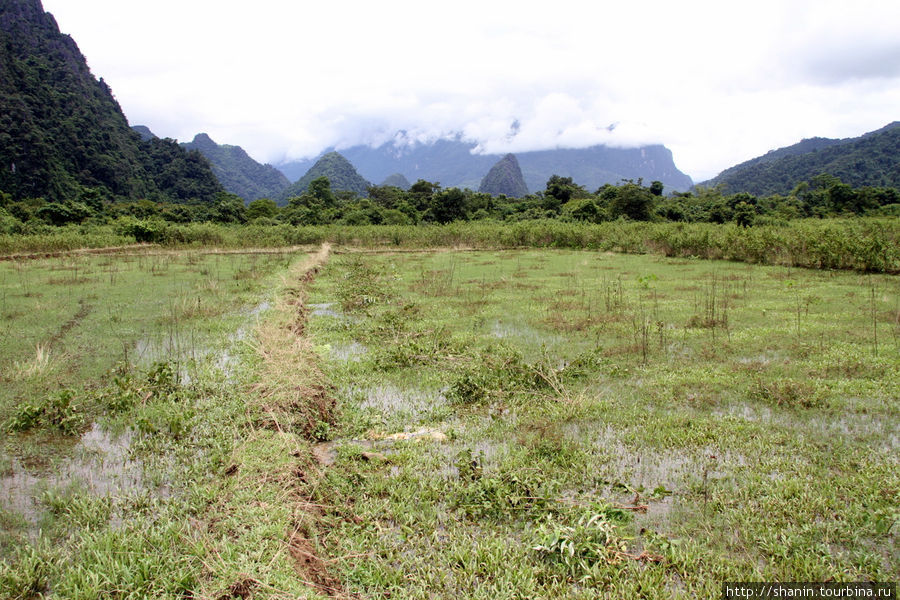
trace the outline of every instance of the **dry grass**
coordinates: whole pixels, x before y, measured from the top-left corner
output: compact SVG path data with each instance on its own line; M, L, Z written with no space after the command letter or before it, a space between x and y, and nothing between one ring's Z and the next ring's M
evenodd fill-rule
M277 300L271 315L257 330L258 350L263 359L261 382L254 396L263 408L263 425L277 430L297 433L308 439L320 438L334 422L334 400L325 378L316 364L316 355L310 341L303 335L306 321L305 286L327 260L330 253L330 245L324 243L319 251L292 268L284 278L284 291Z
M35 356L32 360L26 361L15 361L10 374L12 380L24 380L40 376L50 370L52 365L51 351L49 345L37 344L35 350Z

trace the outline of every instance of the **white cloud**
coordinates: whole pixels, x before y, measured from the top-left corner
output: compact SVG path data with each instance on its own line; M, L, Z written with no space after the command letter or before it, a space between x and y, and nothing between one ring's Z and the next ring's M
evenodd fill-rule
M149 125L157 134L186 140L203 130L220 143L240 144L260 161L313 155L328 146L386 142L400 129L421 140L459 131L489 151L518 151L566 145L664 143L673 150L677 164L699 181L737 162L814 135L845 137L873 129L898 118L900 79L897 70L896 22L900 22L900 4L893 0L761 1L741 3L715 1L618 3L614 5L567 0L535 6L522 2L469 0L439 4L400 0L297 3L285 0L209 1L44 0L44 5L81 46L95 74L107 79L131 122ZM520 123L515 136L509 136L512 122Z

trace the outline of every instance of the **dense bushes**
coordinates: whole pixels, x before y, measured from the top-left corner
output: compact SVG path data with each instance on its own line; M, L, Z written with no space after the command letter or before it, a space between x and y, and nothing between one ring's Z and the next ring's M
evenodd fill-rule
M44 226L22 234L0 234L0 253L47 252L148 242L171 246L268 247L318 244L327 241L343 246L406 248L451 247L493 249L520 247L588 249L629 253L656 253L672 257L695 257L803 267L897 273L900 269L900 221L893 218L866 218L831 220L797 220L788 223L747 228L734 224L618 222L591 224L547 220L500 223L490 221L456 222L445 225L315 226L268 225L259 223L244 225L201 223L178 224L157 220L143 220L130 218L121 218L111 225L86 225L57 228Z

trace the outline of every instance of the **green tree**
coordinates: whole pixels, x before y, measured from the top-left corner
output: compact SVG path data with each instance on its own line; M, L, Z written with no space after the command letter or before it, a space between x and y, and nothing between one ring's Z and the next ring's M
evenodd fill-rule
M636 221L646 221L651 219L655 202L655 197L649 190L638 183L628 182L619 187L615 198L611 200L609 207L610 214L614 219L623 216Z
M447 223L465 218L466 193L458 188L451 188L433 195L429 211L433 220L439 223Z
M247 220L246 209L242 198L236 195L225 192L219 192L216 196L216 201L210 211L210 220L223 223L245 223Z
M563 177L554 174L548 180L544 194L544 201L541 208L552 211L558 214L562 206L571 200L577 198L584 198L589 195L583 186L576 185L571 177Z
M319 200L324 208L331 208L336 206L337 202L334 194L332 191L330 181L327 177L323 176L317 178L310 182L308 190L310 194Z
M274 218L278 212L278 207L274 200L266 198L260 198L250 202L247 206L246 211L246 216L248 220L253 220L259 218Z

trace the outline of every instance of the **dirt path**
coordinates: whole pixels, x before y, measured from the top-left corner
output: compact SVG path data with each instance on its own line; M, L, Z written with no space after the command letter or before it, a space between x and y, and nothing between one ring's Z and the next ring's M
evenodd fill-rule
M275 431L286 440L294 440L284 446L297 460L297 466L286 483L289 501L295 504L294 522L290 531L286 532L287 549L301 580L321 594L334 598L350 598L340 581L330 573L327 561L320 557L314 540L323 538L321 506L312 501L311 493L317 479L312 467L314 461L309 441L315 440L323 427L335 425L335 401L325 376L317 365L318 358L311 343L305 335L307 316L305 303L307 287L330 256L332 246L325 242L317 252L295 265L284 277L284 291L276 301L272 317L258 328L259 351L263 359L262 374L254 396L261 405L263 418L260 426Z

